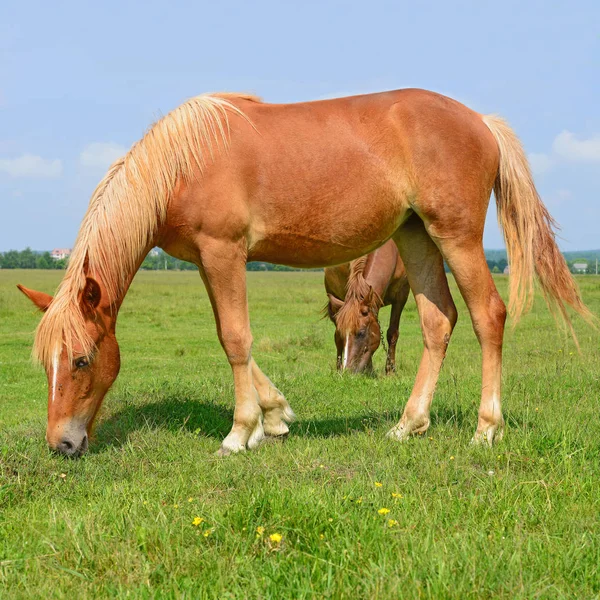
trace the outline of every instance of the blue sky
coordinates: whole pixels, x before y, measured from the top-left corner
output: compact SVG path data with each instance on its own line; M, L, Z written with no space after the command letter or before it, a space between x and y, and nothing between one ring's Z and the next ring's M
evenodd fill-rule
M91 193L111 161L137 140L155 119L189 97L207 91L251 91L272 102L289 102L406 87L422 87L450 95L481 112L496 112L506 117L525 143L542 197L562 227L560 246L566 250L600 248L600 4L597 0L564 2L515 0L496 2L303 1L145 2L35 2L3 0L0 12L0 249L71 247ZM484 244L490 249L504 246L491 208Z

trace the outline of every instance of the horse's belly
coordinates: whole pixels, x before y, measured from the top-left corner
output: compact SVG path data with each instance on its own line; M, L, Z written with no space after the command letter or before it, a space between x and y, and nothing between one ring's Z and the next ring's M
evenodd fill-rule
M282 202L283 210L270 211L253 221L249 258L300 267L321 267L348 262L377 248L393 235L408 214L408 203L389 191L379 190L378 193L349 194L344 197L324 197L310 198L303 202L299 200Z

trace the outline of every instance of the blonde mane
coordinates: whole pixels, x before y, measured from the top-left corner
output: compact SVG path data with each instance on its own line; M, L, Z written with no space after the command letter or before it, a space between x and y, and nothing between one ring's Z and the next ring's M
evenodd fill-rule
M120 299L145 252L150 249L157 232L164 222L169 202L178 180L190 181L198 170L200 174L220 150L229 148L229 114L238 115L251 124L246 115L230 101L237 98L260 103L257 97L240 94L208 94L192 98L155 123L125 156L115 161L94 191L82 222L65 275L51 304L37 328L33 354L48 370L55 364L64 344L71 362L76 345L77 352L88 356L94 351L94 343L87 331L81 307L81 295L89 272L102 282L112 304Z
M350 272L346 286L346 293L343 306L341 307L336 316L336 327L342 334L353 333L360 327L360 307L370 295L369 308L374 311L383 304L380 297L374 291L370 284L365 280L365 272L370 255L366 255L355 260L350 263Z

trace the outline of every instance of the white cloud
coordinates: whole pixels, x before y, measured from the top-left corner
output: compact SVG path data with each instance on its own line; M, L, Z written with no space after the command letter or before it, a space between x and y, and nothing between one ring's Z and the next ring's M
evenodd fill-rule
M552 148L555 154L569 161L586 162L600 162L600 135L593 136L588 139L578 140L573 133L565 130L556 137L553 143Z
M0 159L0 171L6 173L15 178L58 178L62 173L62 161L59 159L44 159L40 156L29 154L25 154L21 156L13 159Z
M546 154L542 153L530 153L528 156L532 171L534 175L540 175L548 171L554 165L554 161L551 157Z
M129 150L121 145L113 142L105 143L91 143L83 150L80 156L80 162L83 166L97 169L106 170L116 160L125 154Z

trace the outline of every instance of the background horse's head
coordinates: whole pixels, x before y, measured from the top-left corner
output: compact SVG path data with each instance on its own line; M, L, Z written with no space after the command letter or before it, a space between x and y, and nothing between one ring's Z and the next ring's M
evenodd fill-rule
M52 449L71 457L78 457L86 451L93 422L107 391L118 375L120 364L119 348L115 336L113 307L105 300L99 282L87 276L76 307L44 293L17 286L45 314L37 331L35 352L45 368L48 380L48 418L46 440Z
M336 326L336 336L344 344L342 368L355 373L368 372L372 371L372 356L379 346L381 341L381 330L378 318L378 312L382 304L381 299L369 285L369 291L363 296L350 296L343 302L329 293L330 315Z

